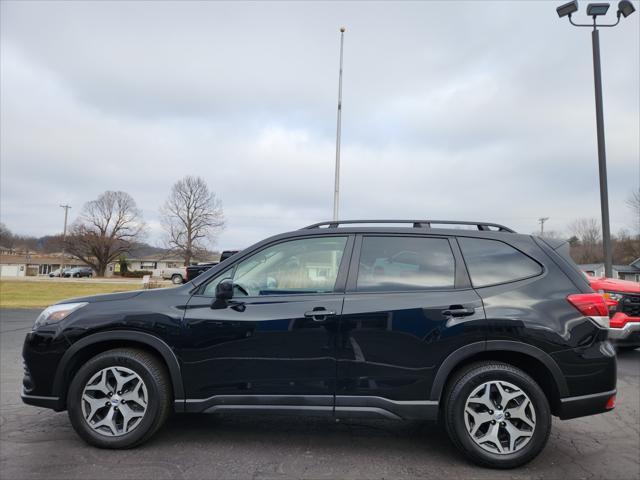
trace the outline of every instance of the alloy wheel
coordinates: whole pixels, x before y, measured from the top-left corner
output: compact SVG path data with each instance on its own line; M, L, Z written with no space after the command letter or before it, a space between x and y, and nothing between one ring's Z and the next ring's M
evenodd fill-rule
M474 443L488 452L500 454L511 454L521 450L528 444L534 433L536 425L536 414L534 406L529 397L523 390L511 383L504 381L490 381L482 384L473 390L467 399L464 411L464 417L467 431Z
M85 386L82 395L82 410L85 421L93 430L102 435L109 436L119 436L129 433L139 425L147 410L148 400L147 388L140 376L132 370L121 366L113 366L102 369L92 376Z

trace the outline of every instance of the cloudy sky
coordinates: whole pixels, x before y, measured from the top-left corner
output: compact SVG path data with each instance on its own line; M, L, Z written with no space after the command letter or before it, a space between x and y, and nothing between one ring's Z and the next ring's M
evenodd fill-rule
M341 218L442 218L496 221L526 233L538 229L537 217L551 217L545 228L561 231L576 217L599 217L599 204L590 30L573 28L556 17L557 2L536 1L458 2L164 2L1 1L1 143L1 219L14 232L37 235L61 232L63 219L62 203L72 204L71 220L86 202L106 190L125 190L134 197L149 225L148 242L158 244L161 238L158 210L174 181L186 174L203 176L223 202L228 228L218 237L217 248L245 247L266 236L332 217L339 26L346 25L344 78ZM637 12L614 29L603 29L601 37L612 231L634 224L625 200L640 184L640 16Z

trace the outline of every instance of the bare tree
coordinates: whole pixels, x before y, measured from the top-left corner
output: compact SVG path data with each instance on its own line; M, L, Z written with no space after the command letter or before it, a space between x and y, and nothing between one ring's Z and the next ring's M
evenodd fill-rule
M573 221L569 226L569 230L572 235L577 238L578 242L577 246L573 249L572 254L573 258L579 263L592 263L602 261L602 254L600 246L601 242L601 231L598 221L594 218L581 218Z
M0 246L6 248L11 252L13 251L15 243L15 237L9 229L4 223L0 223Z
M202 254L214 238L224 227L224 216L222 207L214 192L210 191L205 181L200 177L186 176L173 185L170 195L161 210L162 221L167 237L167 243L169 248L183 257L185 265L189 265L194 255Z
M582 244L596 244L600 242L601 238L600 227L596 218L581 218L573 221L569 227L570 232L578 238Z
M71 231L67 238L67 250L96 270L98 276L104 276L107 266L121 255L129 250L131 246L142 238L145 226L142 220L142 216L133 199L128 193L120 191L106 191L95 200L86 203L78 218L71 227Z

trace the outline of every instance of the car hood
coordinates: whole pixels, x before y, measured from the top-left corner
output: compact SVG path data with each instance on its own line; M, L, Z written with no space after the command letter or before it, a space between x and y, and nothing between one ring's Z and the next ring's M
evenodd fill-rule
M640 293L640 283L631 281L607 278L601 277L603 278L589 278L589 283L594 290L599 290L630 293Z
M94 303L112 301L122 300L126 300L137 296L145 292L145 290L137 290L135 291L131 291L107 294L103 294L81 297L67 299L57 302L58 304L73 303L81 302Z

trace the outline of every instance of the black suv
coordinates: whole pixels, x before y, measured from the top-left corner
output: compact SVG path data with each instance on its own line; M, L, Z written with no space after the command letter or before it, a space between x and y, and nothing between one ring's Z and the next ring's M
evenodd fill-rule
M50 306L39 316L24 345L25 372L22 399L29 404L67 411L77 433L95 447L132 448L153 436L171 412L290 413L442 421L453 443L474 462L507 469L528 462L540 452L549 437L552 415L565 419L605 412L615 407L616 358L607 336L607 310L603 297L591 291L585 277L560 250L541 238L517 234L503 226L485 223L422 220L326 222L264 240L214 267L191 282L179 287L78 298Z

